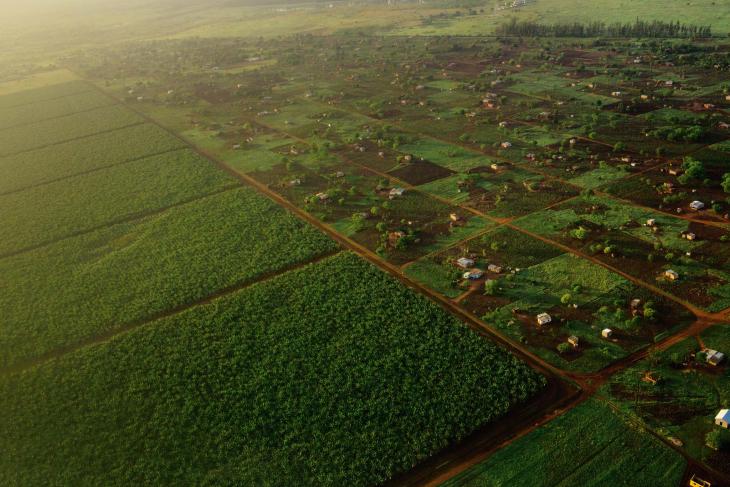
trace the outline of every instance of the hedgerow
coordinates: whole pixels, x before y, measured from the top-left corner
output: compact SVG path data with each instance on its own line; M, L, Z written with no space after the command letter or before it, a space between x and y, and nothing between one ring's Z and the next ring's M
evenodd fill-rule
M169 309L204 298L221 289L251 281L265 274L277 271L338 248L333 241L251 190L242 188L211 196L136 222L117 225L79 237L65 240L48 247L0 261L3 291L0 295L0 307L3 311L0 326L0 368L30 360L64 346L71 346L83 339L142 320Z
M74 485L279 485L358 486L379 484L482 425L505 414L512 406L529 398L545 384L544 378L503 350L462 325L437 306L350 253L340 255L249 287L238 294L144 327L99 346L88 348L28 372L0 379L0 435L4 449L0 459L0 484L41 485L58 482Z

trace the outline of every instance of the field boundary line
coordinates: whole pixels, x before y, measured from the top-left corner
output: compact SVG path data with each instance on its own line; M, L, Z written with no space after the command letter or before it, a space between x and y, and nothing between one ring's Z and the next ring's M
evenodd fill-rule
M77 237L117 225L131 222L164 213L171 209L189 204L205 198L237 189L243 186L238 182L233 180L230 184L211 192L185 199L164 207L152 210L145 210L133 213L118 219L111 220L96 226L82 230L77 231L46 241L19 249L0 254L0 260L13 257L58 243L65 240Z
M63 118L68 116L86 113L103 108L120 105L119 101L109 98L109 103L94 107L72 112L41 119L0 128L0 132L13 129L25 127L37 123L51 121Z
M74 177L87 175L92 173L143 160L147 158L155 157L177 151L186 150L190 150L186 147L177 147L179 148L169 149L149 154L102 166L72 174L70 174L46 181L36 183L20 188L0 193L0 197L19 193L31 189L74 178Z
M303 262L298 262L284 268L263 273L258 276L240 281L217 290L203 297L154 313L149 316L129 322L95 335L87 337L67 346L59 347L36 358L0 369L0 377L14 375L45 364L88 347L105 343L117 337L134 331L142 327L150 325L158 321L180 314L197 307L207 305L255 285L260 284L335 256L343 252L343 248L337 248L318 255Z
M105 134L124 129L144 124L144 121L139 121L110 129L104 130L66 139L51 143L45 144L27 149L22 150L12 153L4 154L0 154L0 159L18 156L25 153L43 149L70 142L81 140L98 135ZM123 104L119 104L117 105L124 106Z

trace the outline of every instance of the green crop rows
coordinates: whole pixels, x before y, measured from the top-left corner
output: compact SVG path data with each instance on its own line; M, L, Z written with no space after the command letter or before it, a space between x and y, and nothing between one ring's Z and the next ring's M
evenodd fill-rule
M236 181L219 171L192 151L181 150L139 160L55 183L0 197L0 227L3 237L0 247L0 255L46 243L109 223L155 211L217 191L237 185Z
M31 123L93 109L114 104L114 100L97 92L90 92L71 95L46 101L8 108L0 108L0 129Z
M4 350L0 365L4 367L47 353L60 346L69 346L82 339L205 297L220 289L243 283L335 249L336 245L322 234L283 211L272 202L248 189L238 189L202 199L143 220L114 226L14 257L0 260L0 269L4 290L0 297L3 319L0 324L0 349Z
M5 175L0 181L0 193L15 191L35 185L136 159L153 154L160 153L183 147L183 143L156 126L148 124L142 124L56 145L11 156L0 158L0 170Z
M26 373L8 376L0 381L0 436L5 444L0 461L1 484L39 484L61 471L66 484L127 485L131 484L344 485L355 486L377 484L489 421L503 415L513 405L527 399L544 385L544 380L507 352L484 340L436 306L352 254L343 254L252 286L210 305L200 306L97 346L84 349Z
M0 109L4 109L9 108L56 99L58 98L90 91L93 89L89 84L81 81L68 81L70 82L61 83L0 96Z

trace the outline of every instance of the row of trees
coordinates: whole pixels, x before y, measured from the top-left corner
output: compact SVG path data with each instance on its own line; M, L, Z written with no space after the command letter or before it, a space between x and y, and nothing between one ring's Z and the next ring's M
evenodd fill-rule
M704 38L712 36L711 26L698 26L676 22L667 22L655 20L650 22L637 19L632 23L616 23L608 24L598 21L585 24L576 22L572 23L565 23L543 24L531 21L519 21L513 17L510 22L502 24L496 28L497 35L514 36L553 37L638 37L661 38L667 37L674 38Z

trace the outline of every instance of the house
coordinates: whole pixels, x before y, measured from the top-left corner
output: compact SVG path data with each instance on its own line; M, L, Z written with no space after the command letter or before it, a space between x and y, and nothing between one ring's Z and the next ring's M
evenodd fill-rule
M502 267L498 265L494 264L489 264L487 268L488 271L491 272L496 273L498 274L502 272Z
M638 309L641 304L641 299L637 298L635 298L630 302L630 306L632 310Z
M645 101L649 99L649 96L645 94L641 94L643 95L640 95L641 100Z
M541 313L537 315L536 319L539 326L547 325L547 324L551 323L552 319L550 315L547 313Z
M660 379L654 372L650 371L646 371L643 376L641 380L652 385L656 385L658 383Z
M507 164L502 162L495 162L490 165L491 170L498 171L507 167Z
M730 409L721 409L715 417L715 424L722 427L726 429L730 429Z
M389 199L394 199L400 197L405 193L405 189L400 187L395 187L390 190L389 195Z
M289 186L296 186L301 185L301 179L297 178L296 179L290 180L288 183Z
M664 83L664 85L668 87L672 87L674 84L673 80L666 80Z
M726 101L730 101L730 95L726 95L725 98Z
M667 279L671 281L675 281L679 279L679 274L675 271L670 269L665 271L663 275Z
M474 260L466 257L462 257L458 259L457 258L456 265L461 268L466 269L470 268L474 266L475 262Z
M620 91L613 91L611 94L612 96L617 97L622 95L622 92Z
M723 362L725 357L724 353L718 351L713 349L704 349L706 356L706 362L711 365L716 366Z
M340 178L344 177L345 175L346 174L342 171L338 171L335 173L335 177Z
M712 483L709 481L700 478L693 474L689 481L689 486L692 487L712 487Z
M460 222L463 221L463 218L461 217L456 213L450 213L449 218L450 221L454 223Z
M504 128L508 127L508 122L507 121L503 121L499 122L499 128Z
M673 176L677 176L682 174L682 172L683 172L681 168L674 167L670 167L668 170L668 173Z
M702 202L696 200L689 204L690 209L694 210L695 211L699 211L705 207L705 204Z
M574 349L578 348L579 344L579 337L575 336L576 335L572 335L568 337L567 341Z
M511 147L512 147L512 143L507 141L500 143L501 148L507 149Z
M727 130L730 129L730 124L729 124L725 122L721 122L718 124L718 128L723 130Z
M329 199L329 195L327 193L321 192L315 195L319 200L323 202L328 200Z
M602 337L607 338L611 338L613 335L613 330L609 328L604 328L601 333Z
M652 227L656 226L656 219L652 218L648 219L647 218L646 224L647 226Z
M484 273L482 270L476 268L468 271L463 274L463 279L475 280L479 279L483 277Z
M691 241L697 240L696 239L696 234L692 232L686 231L682 231L681 233L681 237L684 239Z

